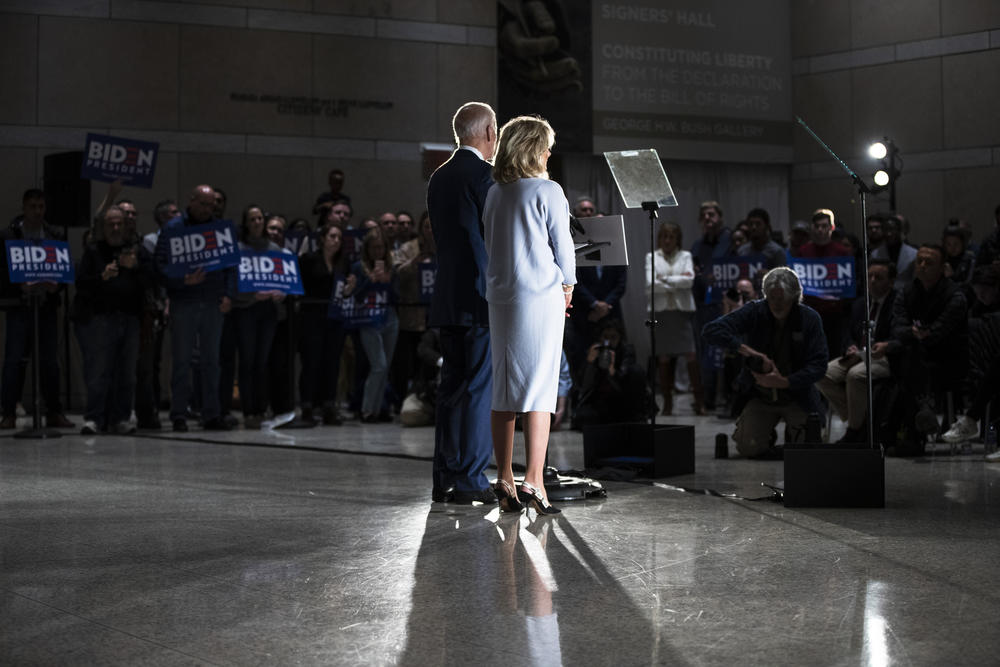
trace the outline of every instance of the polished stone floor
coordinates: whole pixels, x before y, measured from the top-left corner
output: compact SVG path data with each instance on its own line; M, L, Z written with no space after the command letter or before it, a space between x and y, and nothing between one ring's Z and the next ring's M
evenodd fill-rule
M608 498L564 504L560 518L500 514L494 507L432 504L428 496L433 430L356 424L302 431L162 434L21 440L0 436L0 664L5 665L632 665L987 665L1000 661L1000 465L983 462L981 446L953 454L942 446L925 458L886 461L886 509L791 509L769 500L753 501L686 492L677 487L711 489L753 498L768 495L761 483L782 485L782 462L714 459L714 436L732 426L711 417L680 419L696 426L697 473L668 479L607 482ZM561 468L583 467L581 434L561 431L553 436L551 462Z

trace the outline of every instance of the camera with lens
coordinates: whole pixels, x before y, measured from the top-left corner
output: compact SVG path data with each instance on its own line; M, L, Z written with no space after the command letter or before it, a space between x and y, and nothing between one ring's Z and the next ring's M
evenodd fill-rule
M607 370L611 365L613 358L613 348L610 344L609 340L605 339L597 349L598 350L597 365L602 370Z

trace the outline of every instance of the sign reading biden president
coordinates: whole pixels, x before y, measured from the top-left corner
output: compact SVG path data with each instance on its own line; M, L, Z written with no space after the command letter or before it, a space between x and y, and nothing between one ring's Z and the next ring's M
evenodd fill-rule
M279 251L250 252L242 250L240 258L238 290L242 292L279 291L289 294L304 294L296 255Z
M236 239L236 230L229 220L219 220L214 222L189 226L181 225L168 225L161 233L165 236L168 258L165 272L172 277L180 277L200 269L211 272L239 264L239 251Z
M74 283L75 273L67 242L48 240L35 241L27 240L10 240L5 241L10 283L22 283L44 281L63 283Z
M854 257L849 256L839 256L815 258L805 258L788 256L789 265L797 274L802 286L803 294L831 299L839 299L852 298L856 297L856 282Z
M159 146L157 142L147 142L119 137L89 133L87 136L81 172L81 178L107 182L112 182L120 179L124 185L151 188L153 179Z

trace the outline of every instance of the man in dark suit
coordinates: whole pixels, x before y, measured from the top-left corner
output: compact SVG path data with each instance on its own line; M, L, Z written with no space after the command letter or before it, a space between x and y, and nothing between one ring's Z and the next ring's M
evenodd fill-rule
M866 344L865 329L870 319L874 319L876 323L873 338L872 381L891 376L890 367L885 354L874 352L885 348L885 344L892 336L892 313L897 292L892 288L896 277L896 266L888 260L872 260L868 272L868 287L871 298L871 310L867 310L865 297L861 296L853 303L849 333L851 341L843 355L830 361L824 378L817 383L817 387L842 419L847 422L847 430L840 443L865 442L864 426L867 414L867 376L863 350Z
M462 106L453 117L453 129L458 149L431 177L428 185L427 204L437 251L438 272L430 308L429 325L439 328L442 362L436 409L436 425L432 499L436 502L496 502L484 472L492 452L490 417L492 383L488 312L485 296L487 258L481 220L487 191L493 183L490 163L496 149L497 129L495 112L486 104L471 102Z

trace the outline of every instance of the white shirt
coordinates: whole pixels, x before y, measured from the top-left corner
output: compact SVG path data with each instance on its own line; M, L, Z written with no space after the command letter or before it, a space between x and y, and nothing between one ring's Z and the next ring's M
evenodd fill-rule
M654 311L675 310L692 313L695 309L695 303L691 288L694 280L694 271L691 253L684 250L677 250L668 259L660 248L654 253L655 261L653 297ZM650 274L650 254L646 254L644 275L648 281Z

